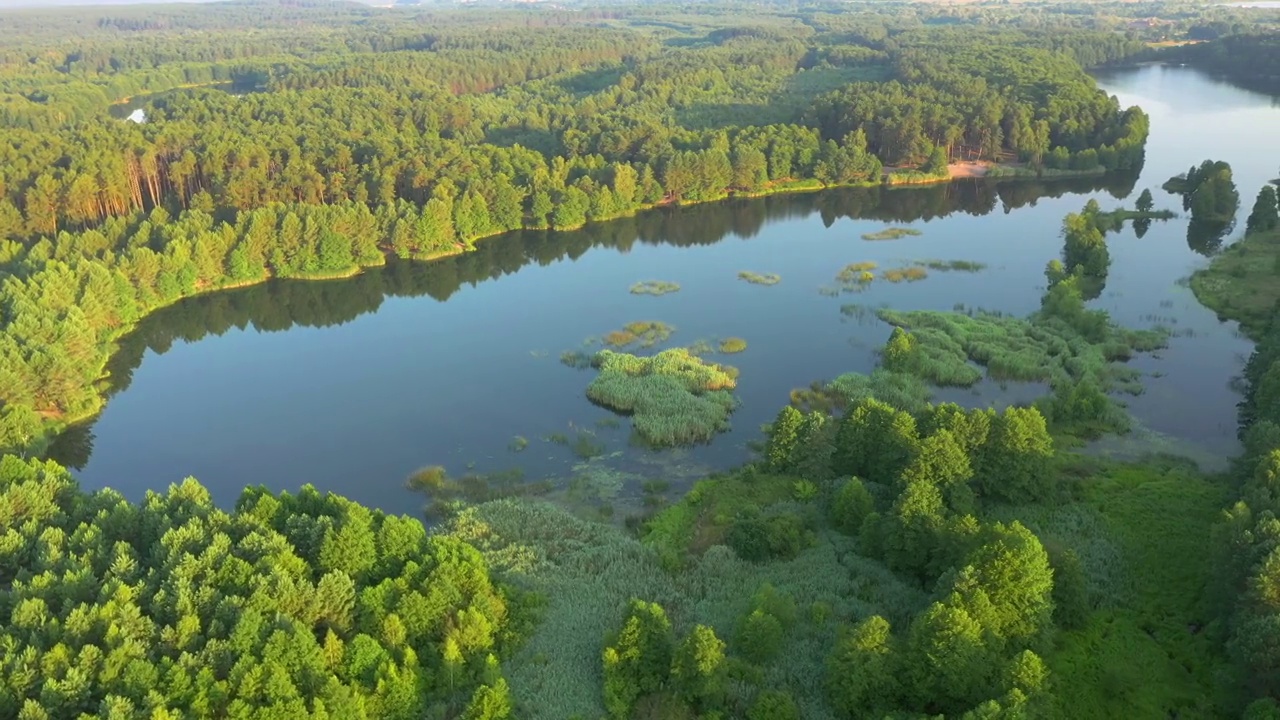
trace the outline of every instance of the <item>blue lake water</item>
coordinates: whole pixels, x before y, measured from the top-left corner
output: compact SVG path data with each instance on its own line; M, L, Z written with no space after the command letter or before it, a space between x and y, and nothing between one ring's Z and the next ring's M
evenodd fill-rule
M394 512L416 512L423 499L403 488L405 477L422 466L443 465L453 474L521 469L527 481L545 479L581 490L593 498L624 505L638 497L643 480L683 481L748 460L748 445L787 400L789 390L848 371L869 372L890 329L880 321L846 317L841 305L948 310L959 304L1021 314L1036 310L1044 287L1043 268L1061 252L1060 219L1096 197L1105 209L1131 205L1142 188L1151 188L1158 206L1181 211L1180 200L1158 189L1166 179L1209 157L1232 163L1246 215L1259 186L1280 174L1280 107L1270 98L1225 84L1189 68L1151 66L1102 74L1098 80L1125 105L1140 104L1153 119L1146 162L1140 175L1047 183L967 181L920 189L840 190L655 211L569 233L523 232L482 241L475 253L427 264L397 263L349 280L321 283L283 282L186 301L146 319L112 363L114 394L99 419L64 436L56 454L76 466L85 487L115 486L131 498L194 475L228 505L248 483L293 490L306 482ZM1093 303L1129 327L1168 325L1176 334L1167 349L1132 363L1148 376L1144 395L1125 399L1142 427L1138 438L1205 458L1222 458L1236 451L1234 377L1252 346L1198 303L1180 280L1207 263L1205 243L1187 236L1187 219L1154 223L1141 239L1131 227L1108 236L1113 261L1105 292ZM733 429L707 446L659 453L631 447L627 419L614 429L596 424L615 415L591 404L583 393L593 373L562 366L558 355L635 320L660 320L677 326L668 346L737 335L750 343L746 352L721 359L741 369ZM819 293L848 262L875 261L883 268L921 259L964 259L988 264L982 273L935 273L918 283L874 283L863 294L832 297ZM583 467L570 448L542 438L590 432L611 454ZM939 397L978 404L1032 399L1041 389L1016 385L985 395L951 391ZM662 297L631 295L628 286L649 279L678 282L682 290ZM890 225L911 226L923 234L885 243L859 237ZM776 287L749 285L736 277L743 270L782 275ZM521 453L507 448L518 435L530 442Z

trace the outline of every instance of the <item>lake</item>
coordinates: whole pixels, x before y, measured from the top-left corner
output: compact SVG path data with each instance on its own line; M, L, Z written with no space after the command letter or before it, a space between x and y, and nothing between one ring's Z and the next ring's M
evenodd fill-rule
M659 210L573 232L520 232L481 241L476 252L432 263L392 262L387 268L335 282L281 282L184 301L145 320L112 360L113 395L100 417L60 438L54 456L74 466L87 489L109 484L132 498L195 475L223 505L232 503L245 484L292 490L307 482L393 512L417 513L423 498L404 489L404 479L418 467L441 464L454 474L520 469L526 481L549 479L573 500L632 506L645 480L666 480L677 490L701 474L739 464L793 389L849 371L869 372L890 329L872 316L842 313L842 305L947 310L959 305L1026 314L1039 307L1045 263L1061 254L1060 219L1096 197L1104 209L1131 204L1148 187L1159 206L1181 211L1180 200L1158 189L1166 179L1209 157L1231 162L1242 200L1240 228L1259 187L1278 173L1280 109L1270 98L1228 85L1189 68L1149 66L1101 73L1098 80L1125 105L1140 104L1153 118L1145 165L1139 176L1044 182L965 181L917 189L838 190ZM1221 323L1180 283L1214 251L1212 239L1188 237L1188 221L1155 222L1141 239L1131 227L1108 236L1113 262L1105 291L1092 303L1131 328L1165 324L1176 333L1167 349L1132 363L1144 373L1145 394L1126 399L1140 426L1131 438L1103 443L1109 453L1172 448L1213 464L1237 451L1232 383L1252 347L1230 323ZM717 358L741 369L733 429L706 446L658 453L631 446L628 421L588 402L583 391L595 373L561 365L559 355L634 320L661 320L677 327L668 346L737 335L750 344L742 354ZM931 258L980 261L989 267L979 273L934 273L921 283L874 283L862 294L833 297L819 293L848 262L875 261L883 267ZM1043 388L1012 385L938 394L940 398L978 404L1031 400ZM544 438L582 434L603 445L607 455L584 465L570 447ZM683 289L661 297L631 295L628 286L643 280L677 281ZM878 243L860 239L891 224L918 228L922 235ZM776 286L749 285L736 277L743 270L781 275Z

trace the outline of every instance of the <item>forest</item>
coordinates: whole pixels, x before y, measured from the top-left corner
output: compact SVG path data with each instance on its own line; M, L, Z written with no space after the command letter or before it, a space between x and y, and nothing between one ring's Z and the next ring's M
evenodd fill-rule
M855 718L1280 717L1280 563L1275 550L1280 440L1280 313L1273 272L1239 271L1273 255L1279 214L1271 186L1258 193L1245 238L1190 283L1206 303L1256 336L1238 419L1246 452L1223 478L1168 456L1127 463L1078 452L1087 441L1128 428L1121 396L1143 392L1131 358L1163 349L1168 332L1127 330L1086 304L1103 293L1110 264L1106 233L1153 218L1149 191L1133 211L1102 212L1096 201L1063 218L1061 258L1047 258L1040 305L1032 314L875 310L888 329L877 368L792 394L744 467L702 479L686 496L626 525L588 520L545 500L484 491L485 503L456 503L478 479L416 474L433 516L390 515L307 485L292 493L247 486L233 507L220 509L194 478L132 502L113 490L83 491L71 473L92 450L91 421L151 349L237 325L271 329L342 322L396 295L447 298L462 286L602 246L625 250L660 237L691 243L756 233L775 210L766 195L800 191L828 225L845 216L902 221L1013 208L1084 188L1128 196L1144 160L1149 118L1102 92L1085 70L1163 52L1262 87L1275 36L1243 33L1239 11L1150 2L1120 9L1071 2L1053 10L980 3L970 7L763 3L745 15L735 4L469 8L249 0L208 5L0 11L0 622L0 717L39 720L70 718ZM656 446L707 440L726 424L737 372L675 348L645 358L605 349L588 357L590 400L631 417L637 434ZM1166 184L1218 245L1240 206L1229 165L1209 160ZM969 388L983 382L1041 382L1046 397L998 411L933 401L931 388ZM947 187L951 163L982 163L992 177ZM1149 47L1171 35L1207 42L1166 50ZM1159 28L1129 26L1156 13L1173 18ZM908 194L893 185L937 184ZM348 277L342 286L303 282Z
M219 6L171 27L127 29L123 40L88 29L72 48L52 39L47 62L29 63L15 37L0 87L10 109L0 155L0 258L7 275L0 287L0 437L7 448L39 447L50 429L89 417L101 407L105 364L115 342L148 312L198 293L279 278L339 278L384 263L387 255L424 260L473 249L479 238L521 228L572 228L650 207L793 189L945 179L948 158L1014 162L1031 175L1130 171L1141 164L1148 119L1100 92L1075 59L1118 61L1143 47L1120 36L1082 29L984 31L926 25L907 15L765 14L748 26L729 25L712 9L657 32L630 11L587 16L499 12L502 34L479 30L474 14L396 15L377 43L341 17L314 17L347 46L318 48L312 35L279 44L292 53L260 60L257 46L222 48L215 63L189 35L218 19ZM134 91L116 80L158 90L189 85L192 89L155 95L142 123L116 121L87 88L115 100ZM272 7L264 22L285 34L295 18L286 7ZM147 79L145 64L185 74L170 81ZM145 37L143 57L128 32ZM225 74L217 64L233 60L238 70ZM224 80L231 88L199 87Z

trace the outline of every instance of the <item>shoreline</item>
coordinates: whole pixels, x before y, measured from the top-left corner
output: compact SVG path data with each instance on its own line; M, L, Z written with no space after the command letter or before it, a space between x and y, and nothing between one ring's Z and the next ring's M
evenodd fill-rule
M475 249L475 243L512 232L538 230L558 232L578 230L590 224L603 223L635 216L642 212L666 208L677 208L741 198L755 199L776 195L808 193L845 188L908 188L956 181L988 178L1001 181L1023 181L1043 178L1030 172L1005 175L989 173L994 168L1024 169L1018 166L976 161L948 164L948 175L894 182L887 181L888 174L879 182L862 181L827 185L815 180L785 180L757 191L729 192L722 196L695 201L664 200L657 203L638 206L628 211L605 218L591 220L571 227L521 228L482 235L461 246L432 253L428 256L403 258L407 262L426 263L462 255ZM130 325L121 328L110 338L107 356L95 374L95 401L89 409L73 414L48 414L42 410L36 410L48 422L36 444L51 442L56 436L75 426L90 422L101 414L107 402L111 376L107 368L119 349L119 340L133 332L151 315L186 300L215 293L261 285L273 280L311 282L319 282L346 279L359 275L368 269L385 266L389 257L396 254L383 246L380 262L367 265L355 265L350 269L333 273L299 276L281 277L265 272L260 278L210 285L149 309ZM1051 180L1092 176L1106 173L1094 171L1065 171L1047 178Z

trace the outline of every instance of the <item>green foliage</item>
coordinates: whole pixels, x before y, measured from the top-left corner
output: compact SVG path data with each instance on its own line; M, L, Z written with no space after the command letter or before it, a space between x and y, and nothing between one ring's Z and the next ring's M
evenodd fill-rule
M915 228L905 227L889 227L879 231L867 233L865 233L860 237L864 240L873 241L896 240L906 237L919 236L924 233L920 230Z
M874 501L864 482L858 478L853 477L845 480L839 487L832 508L832 519L835 525L847 534L856 535L860 530L864 521L874 509Z
M835 440L834 470L839 475L850 475L881 483L888 483L896 480L916 452L919 442L915 417L877 400L867 399L850 408L840 421Z
M723 703L726 690L727 672L724 642L717 638L713 629L704 625L696 625L676 650L671 669L671 680L679 697L699 711L704 713L719 709Z
M776 656L782 646L784 629L781 622L773 615L761 609L755 609L742 620L735 639L735 651L753 662L761 664L768 662Z
M603 350L593 360L600 373L587 388L587 395L592 401L619 412L631 414L634 427L641 437L653 445L666 446L705 442L728 427L728 416L737 405L731 391L737 384L727 368L703 361L682 348L674 348L650 357L640 357Z
M911 372L934 384L975 384L982 376L974 373L970 361L984 367L991 379L1006 381L1040 382L1072 384L1091 380L1101 390L1117 389L1138 392L1132 373L1114 363L1141 352L1154 350L1164 344L1167 334L1161 331L1128 331L1112 325L1104 313L1084 310L1081 298L1069 279L1054 286L1046 297L1043 310L1027 320L989 313L962 314L925 311L902 312L885 309L878 313L882 320L911 333L915 349L903 357Z
M150 707L165 717L304 717L321 707L344 717L397 717L446 711L456 692L502 681L481 671L508 631L508 599L491 581L485 561L472 547L451 538L429 537L419 520L385 515L305 485L297 495L247 488L231 513L215 508L205 489L192 479L134 505L110 489L84 495L66 471L51 463L24 462L10 456L0 460L0 522L8 529L0 562L0 601L13 616L0 633L6 651L0 714L10 717L64 717L106 709L108 717L133 717L132 711ZM506 717L497 711L474 717Z
M781 691L769 690L760 693L747 714L747 720L800 720L801 716L795 702L789 693Z
M742 558L749 561L788 560L795 557L813 541L803 519L794 513L782 512L766 514L754 509L743 510L734 520L725 535L726 543Z
M1247 221L1246 234L1269 232L1280 226L1280 200L1273 185L1264 185L1259 192L1254 205Z
M902 692L898 655L888 622L880 616L872 616L843 632L828 662L827 681L831 704L841 717L857 718L869 713L882 713L894 707Z
M638 698L658 691L666 680L671 667L673 650L672 631L664 610L656 603L633 600L620 629L613 637L607 639L603 654L605 706L614 717L626 717Z
M782 408L768 430L768 439L765 450L765 462L771 471L777 473L785 473L792 467L792 460L800 440L800 429L803 422L803 415L794 408L788 405Z
M761 274L750 271L742 271L737 274L740 279L752 284L770 286L778 284L781 280L780 275L771 273L765 274Z
M742 352L747 348L747 343L743 338L731 337L723 339L719 342L719 352L727 354L734 354Z
M666 281L649 280L635 283L630 288L631 294L650 295L659 296L680 291L680 284Z
M1048 432L1044 417L1034 408L1009 407L992 420L990 436L981 453L976 481L981 493L1015 502L1031 502L1045 499L1053 492L1051 462L1054 452L1052 439Z

